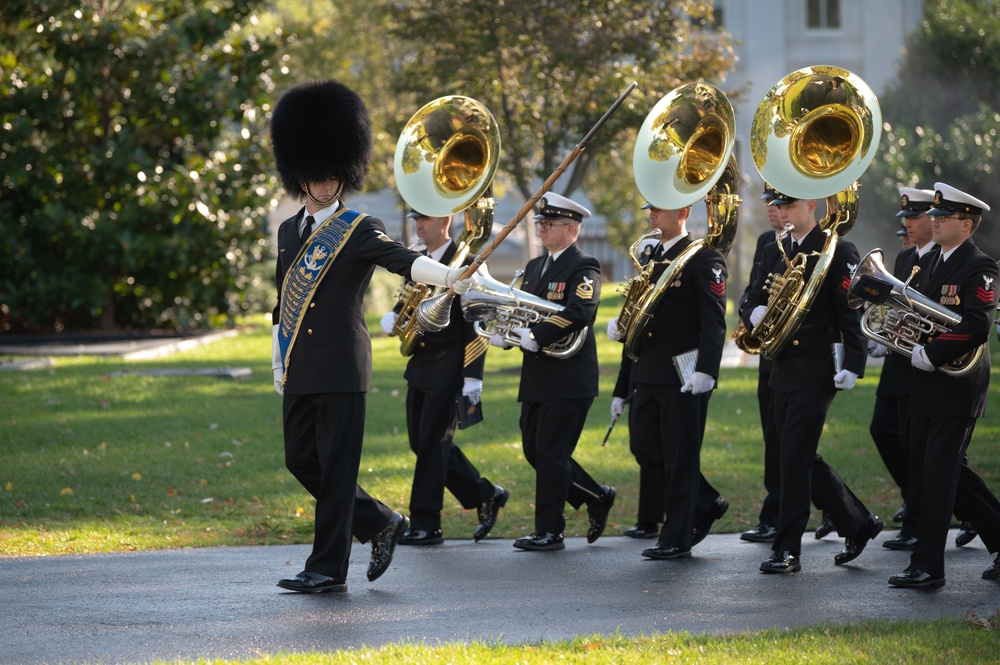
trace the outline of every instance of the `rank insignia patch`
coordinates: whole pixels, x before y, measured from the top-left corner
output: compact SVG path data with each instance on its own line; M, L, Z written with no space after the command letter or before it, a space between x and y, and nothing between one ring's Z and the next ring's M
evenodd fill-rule
M995 278L983 274L984 286L977 287L977 296L983 303L992 303L994 295L993 284Z
M576 297L582 300L592 300L594 293L594 280L584 276L583 281L576 289L575 293Z
M709 284L711 292L717 297L724 297L726 293L726 282L722 278L723 269L712 268L713 278Z

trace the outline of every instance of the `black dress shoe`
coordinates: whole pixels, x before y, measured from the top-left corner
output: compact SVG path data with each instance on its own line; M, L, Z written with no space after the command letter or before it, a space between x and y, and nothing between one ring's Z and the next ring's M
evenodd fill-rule
M664 560L684 558L689 558L691 555L691 549L684 549L673 546L668 546L659 542L652 548L645 549L642 553L642 556L652 559L660 560Z
M842 565L855 559L863 552L869 541L873 540L884 528L885 524L874 515L870 514L866 522L856 533L849 537L845 538L845 546L842 552L835 556L835 565Z
M615 500L616 494L615 488L605 485L602 486L603 494L600 499L588 505L588 514L590 523L587 536L588 543L594 543L602 534L606 527L610 510Z
M773 542L777 532L776 526L760 523L750 530L741 534L740 539L752 542Z
M799 555L792 554L789 549L772 551L771 556L760 565L760 571L766 573L775 573L779 574L796 572L801 570Z
M559 534L541 531L535 531L528 537L518 539L513 543L513 547L529 551L548 551L563 550L565 547L563 540L563 536Z
M369 581L374 581L384 573L391 563L395 546L410 525L408 518L394 511L387 526L371 540L372 546L372 552L367 575Z
M407 529L398 540L398 545L431 545L442 544L444 541L441 529L430 530L414 529Z
M292 578L285 578L278 581L277 586L290 591L301 593L346 592L347 588L346 581L333 578L318 573L303 571Z
M892 538L887 540L882 543L883 547L894 550L914 550L918 541L916 537L905 534L902 531Z
M646 539L658 536L659 532L659 528L657 524L653 523L644 523L640 522L627 529L623 533L623 535L630 538L641 539Z
M982 574L982 578L994 580L1000 579L1000 555L999 553L994 561Z
M707 512L696 519L692 533L692 546L697 544L703 540L708 534L714 522L724 516L728 509L729 505L728 501L720 496L714 502Z
M907 588L934 587L944 586L945 582L945 577L935 577L921 570L915 568L911 566L906 568L903 572L895 575L889 578L888 583L891 586Z
M901 523L906 519L907 515L907 507L905 503L893 514L892 521L895 523Z
M956 536L955 543L957 547L962 547L968 544L977 537L978 533L974 526L970 523L966 521L963 521Z
M489 499L483 502L477 509L479 524L476 529L474 535L474 541L478 542L487 536L495 524L497 519L499 510L505 505L509 497L509 491L499 486L495 486L493 496Z
M821 524L815 531L815 539L821 539L833 532L836 528L831 518L824 511Z

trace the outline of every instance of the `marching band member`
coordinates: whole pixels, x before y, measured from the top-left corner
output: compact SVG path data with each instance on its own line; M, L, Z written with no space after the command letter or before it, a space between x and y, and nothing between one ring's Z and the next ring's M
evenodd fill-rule
M562 311L528 328L516 328L523 354L518 400L521 404L520 426L525 457L536 472L534 533L514 541L514 547L529 551L564 550L564 507L567 502L577 510L586 503L589 517L588 542L593 543L603 534L616 494L615 488L597 483L572 457L594 398L598 393L598 366L593 325L600 300L601 268L597 259L582 252L576 243L583 220L592 214L587 208L562 195L547 193L541 200L535 223L546 254L527 262L521 288L526 292L564 306ZM555 358L543 353L543 348L584 327L589 327L583 347L569 358ZM489 343L502 348L509 348L502 336L496 332Z
M978 418L984 415L990 380L990 359L987 351L969 374L959 377L936 371L938 367L956 359L989 340L997 304L996 282L998 275L997 262L977 248L972 238L989 206L982 201L948 184L937 182L933 206L928 213L932 218L932 238L938 246L920 260L921 273L917 278L917 290L960 316L962 320L951 330L912 348L912 368L910 455L921 461L917 539L908 568L888 579L890 586L912 588L944 585L944 549L953 509L957 508L969 520L992 555L1000 551L1000 502L978 475L963 462ZM1000 554L982 574L983 579L1000 579Z
M640 465L661 469L665 518L656 545L641 552L647 558L665 560L691 557L691 548L706 536L714 522L723 517L729 504L705 478L700 469L700 455L707 417L708 403L716 384L726 335L725 311L727 267L721 252L706 246L694 254L657 304L647 335L639 344L634 376L636 391L631 405L630 428L631 445ZM647 203L651 227L661 230L660 240L651 260L659 262L649 278L655 284L671 261L693 242L685 228L692 206L674 210L664 210ZM680 377L672 358L697 349L694 369L689 378ZM614 318L607 328L613 337L618 323Z
M767 493L762 503L758 524L741 535L741 539L752 542L772 542L777 532L780 502L780 441L774 420L774 400L770 380L773 361L759 355L757 397L765 448L764 463L764 485ZM775 197L775 189L765 182L765 190L761 198L765 205L771 230L761 233L758 238L749 280L739 304L742 313L751 288L759 276L766 247L778 240L782 226L779 209L769 204ZM815 539L822 539L836 528L833 521L822 507L825 503L822 492L822 485L813 483L812 500L821 510L822 522L815 532ZM826 465L818 455L812 472L829 473Z
M766 573L790 573L800 570L801 539L809 520L811 499L819 495L825 498L816 503L829 513L840 534L845 536L845 549L834 558L837 566L855 559L884 526L849 489L843 481L816 453L828 411L838 390L851 390L864 371L866 343L860 329L860 313L848 305L847 290L852 270L860 261L854 244L841 239L836 248L831 266L794 340L774 358L770 384L774 392L774 415L780 442L780 516L770 558L761 563L760 570ZM778 207L783 225L792 224L792 231L781 243L790 261L799 253L819 254L826 239L815 218L816 200L796 199L776 191L770 205ZM759 275L749 293L743 312L744 323L750 331L760 322L767 308L768 295L764 287L766 275L785 272L785 265L776 243L767 247ZM836 371L830 345L842 341L845 349L843 370ZM803 279L809 279L816 263L811 256Z
M873 341L868 341L869 356L885 358L876 393L876 398L869 429L872 438L887 470L900 489L904 499L903 507L893 517L893 521L902 523L902 527L896 536L883 542L883 547L896 550L911 550L916 543L916 506L914 500L908 500L908 492L917 489L907 479L909 439L909 401L911 370L909 360L901 354L890 353L888 348ZM893 275L905 283L918 259L935 247L931 235L931 217L927 214L932 206L934 191L901 186L899 190L901 198L900 210L896 215L903 221L904 233L911 243L911 248L900 251L895 260ZM912 511L907 510L907 506L914 506Z
M371 124L365 104L355 92L333 80L296 84L279 99L271 118L271 140L277 168L286 192L306 205L279 226L276 277L279 298L273 312L272 363L275 390L283 397L283 426L286 467L316 500L314 542L303 572L278 582L278 586L297 593L345 592L352 535L363 543L372 542L372 553L367 575L370 582L382 575L391 563L394 547L408 526L408 519L367 494L357 483L364 434L366 395L370 383L372 351L363 309L363 297L376 265L424 284L450 285L459 294L471 288L476 277L460 280L463 269L452 270L389 239L382 221L347 208L341 199L362 189L368 169L371 149Z
M473 324L464 320L460 300L456 298L452 302L449 325L440 331L424 333L415 345L403 375L407 382L406 415L409 444L416 456L410 503L411 526L399 540L399 545L433 545L443 543L441 516L444 491L446 487L465 509L477 508L480 523L473 534L477 542L486 536L494 526L499 509L505 505L510 492L483 478L453 440L458 423L456 396L460 395L473 405L479 402L483 385L483 372L488 341L476 334ZM458 248L449 235L451 216L433 217L412 209L407 216L414 221L417 235L425 246L424 253L436 261L450 266ZM399 301L394 310L382 317L381 326L386 333L391 333L403 303Z
M662 466L641 463L642 456L635 447L635 441L631 436L631 425L629 425L630 437L630 450L639 465L639 483L637 517L636 523L623 532L623 536L639 539L653 538L659 534L660 524L664 521L663 498L663 471ZM636 390L634 375L635 363L623 348L618 376L613 392L610 415L614 418L624 415L627 405ZM644 268L652 259L654 251L660 246L658 241L653 238L647 238L637 249L639 266ZM613 319L609 325L608 333L610 339L614 340L617 333L617 319Z

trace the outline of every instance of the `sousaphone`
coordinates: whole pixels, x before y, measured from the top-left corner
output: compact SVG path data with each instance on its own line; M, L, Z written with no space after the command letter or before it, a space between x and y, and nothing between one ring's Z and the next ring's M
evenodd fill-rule
M462 266L469 254L478 252L488 239L494 219L493 179L499 162L500 150L499 130L495 119L486 106L474 99L458 95L439 98L425 105L412 116L403 129L397 142L394 160L394 173L399 194L410 207L428 216L441 217L464 211L464 230L456 242L457 250L448 267ZM402 355L410 356L424 330L417 322L416 311L422 301L442 294L447 288L409 282L405 285L399 297L402 306L390 335L400 337Z
M735 118L732 105L724 93L708 83L690 83L674 89L660 100L646 117L637 137L633 158L634 179L640 194L655 207L670 210L686 208L705 197L708 215L708 233L706 237L692 242L672 261L655 283L651 283L652 261L622 287L625 299L618 319L618 327L627 355L638 359L640 343L660 298L694 255L706 246L726 253L735 238L740 200L738 193L738 169L733 152L735 141Z
M775 84L762 100L753 119L751 131L751 155L763 179L780 192L798 199L825 199L826 213L819 225L826 237L822 251L818 255L801 253L792 262L785 254L781 240L791 229L786 225L777 244L786 266L783 274L772 274L768 280L768 303L762 319L748 335L734 334L741 349L771 359L775 358L794 337L825 279L840 237L853 228L857 215L857 180L868 167L876 154L881 134L881 113L877 98L865 82L848 70L832 66L812 66L792 72ZM807 279L809 258L817 258Z

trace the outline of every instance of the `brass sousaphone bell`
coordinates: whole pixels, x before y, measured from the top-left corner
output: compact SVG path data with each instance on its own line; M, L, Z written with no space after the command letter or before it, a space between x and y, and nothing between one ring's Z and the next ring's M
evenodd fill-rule
M494 207L492 183L500 158L500 137L497 122L485 105L469 97L454 95L439 98L427 103L412 116L403 129L397 142L394 160L394 173L399 194L410 207L428 216L446 216L465 211L465 230L456 242L457 250L448 267L455 268L463 264L470 252L478 252L488 239L492 227ZM434 332L443 329L449 322L451 298L445 298L446 288L411 283L399 297L403 305L391 334L401 338L401 354L412 355L414 343L424 331Z

